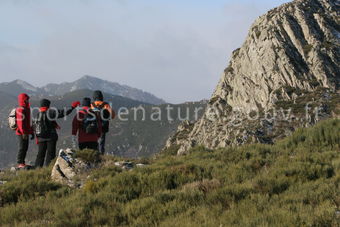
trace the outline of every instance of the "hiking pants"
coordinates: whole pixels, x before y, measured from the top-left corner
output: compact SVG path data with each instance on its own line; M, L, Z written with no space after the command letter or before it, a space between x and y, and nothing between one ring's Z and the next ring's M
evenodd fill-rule
M102 133L101 137L99 139L99 150L102 155L106 154L105 153L105 145L106 137L106 133Z
M38 152L35 163L35 167L43 167L44 165L44 160L45 162L45 166L48 166L52 160L56 157L56 147L57 141L55 140L51 140L49 141L39 142L38 146L39 146Z
M23 139L23 136L21 135L18 136L19 151L17 155L17 163L20 164L25 164L25 160L27 152L29 145L29 139L27 135L27 139Z
M97 150L98 152L98 142L82 142L84 143L79 143L79 148L80 150L87 149Z

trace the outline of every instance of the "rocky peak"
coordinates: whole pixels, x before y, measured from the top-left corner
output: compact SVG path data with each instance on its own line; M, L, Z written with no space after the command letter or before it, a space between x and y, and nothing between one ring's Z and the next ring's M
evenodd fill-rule
M281 6L270 11L256 20L250 29L247 39L241 48L234 51L229 65L225 71L212 98L223 98L232 108L239 108L245 111L249 111L260 107L266 109L271 107L279 98L276 91L281 90L285 99L291 98L283 88L291 87L303 90L313 91L318 86L334 89L338 89L340 85L340 73L338 65L340 57L339 38L340 33L338 12L340 12L340 7L336 5L334 0L299 0Z
M272 122L266 122L259 120L250 122L240 117L254 111L262 113L270 110L285 102L285 107L290 107L298 102L306 102L308 97L312 100L318 100L320 104L325 101L322 97L331 97L328 101L339 95L340 79L339 61L340 57L340 21L339 16L340 8L337 0L296 0L274 9L257 19L250 29L247 37L242 47L234 51L229 65L225 70L211 99L209 105L203 118L196 123L186 139L177 144L180 148L179 153L184 152L195 145L202 145L213 148L249 142L273 142L277 135L285 135L304 123L291 123L279 127L284 131L278 131L278 125ZM172 137L169 141L180 141ZM243 123L235 124L235 119ZM177 132L175 136L182 133Z

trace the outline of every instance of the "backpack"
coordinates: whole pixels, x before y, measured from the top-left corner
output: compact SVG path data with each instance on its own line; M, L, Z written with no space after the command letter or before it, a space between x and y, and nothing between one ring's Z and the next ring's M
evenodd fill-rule
M48 121L46 112L39 112L38 116L34 121L33 125L36 136L42 138L49 138L51 133L51 124L49 120Z
M87 133L85 134L94 134L98 132L98 125L97 116L98 116L95 112L90 110L91 111L84 112L85 114L85 116L82 121L83 130Z
M107 133L109 130L109 122L110 114L108 110L104 108L106 104L108 103L104 102L100 105L95 105L95 103L92 103L92 111L98 115L96 116L99 116L102 123L102 129L103 133ZM103 117L104 119L101 118ZM103 114L102 112L103 110Z
M13 108L10 112L8 119L9 128L12 130L16 130L17 128L16 112L16 108Z

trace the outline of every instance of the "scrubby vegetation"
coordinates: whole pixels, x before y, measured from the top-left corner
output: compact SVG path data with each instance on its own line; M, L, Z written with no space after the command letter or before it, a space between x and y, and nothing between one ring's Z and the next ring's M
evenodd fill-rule
M130 171L124 171L112 165L106 165L92 172L86 185L81 189L72 189L53 183L49 179L50 169L22 172L18 176L2 175L8 182L0 187L1 206L0 211L0 225L37 226L196 226L338 226L340 219L340 120L329 120L320 123L312 128L299 130L289 137L273 145L263 145L259 144L225 148L212 151L197 146L189 155L177 157L167 151L153 160L149 160L150 165Z
M94 164L100 162L101 159L100 154L98 151L87 149L83 149L85 150L80 150L75 152L75 158L79 159L87 163Z

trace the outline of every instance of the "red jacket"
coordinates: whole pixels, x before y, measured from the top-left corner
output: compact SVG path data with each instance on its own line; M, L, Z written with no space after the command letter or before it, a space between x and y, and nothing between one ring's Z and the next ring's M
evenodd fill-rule
M74 118L72 124L72 135L76 136L78 133L78 141L79 143L90 142L97 142L101 135L102 131L102 125L100 119L97 119L98 129L97 133L93 134L87 134L83 128L83 123L82 121L86 115L89 108L87 107L83 107L82 110L80 110Z
M19 107L16 110L16 117L17 125L16 134L18 135L22 135L27 134L25 135L33 134L33 130L31 124L31 113L29 101L29 97L27 94L23 93L18 96L18 103Z

